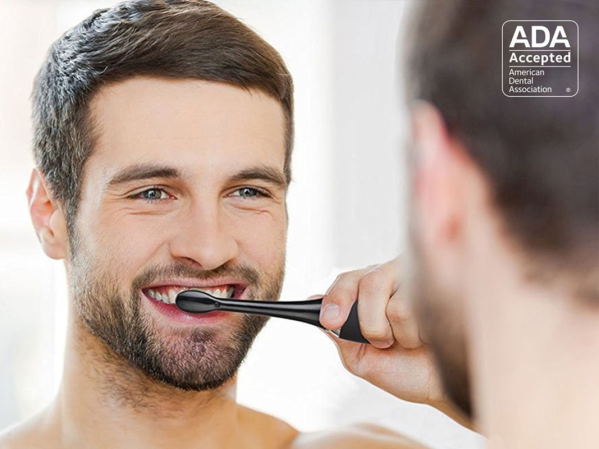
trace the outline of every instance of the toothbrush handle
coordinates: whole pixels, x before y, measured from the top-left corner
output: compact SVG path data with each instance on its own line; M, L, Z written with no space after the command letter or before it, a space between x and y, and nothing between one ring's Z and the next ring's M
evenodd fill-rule
M302 322L323 328L319 321L319 317L322 299L318 299L307 301L265 301L243 300L235 300L219 299L217 310L254 314L278 318L283 318Z
M235 300L219 299L219 305L218 309L225 311L239 312L243 313L264 315L272 317L283 318L302 322L316 326L324 329L319 319L322 302L322 298L306 301L265 301ZM365 344L369 344L369 341L365 339L360 330L358 312L358 302L354 301L347 320L340 330L333 333L342 339Z
M359 324L358 309L358 301L355 301L350 311L348 318L345 323L341 328L339 332L339 338L346 340L352 341L365 344L371 344L362 334Z

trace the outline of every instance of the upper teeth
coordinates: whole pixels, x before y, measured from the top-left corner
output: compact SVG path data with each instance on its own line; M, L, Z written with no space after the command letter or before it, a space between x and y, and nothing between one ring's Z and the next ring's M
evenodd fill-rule
M159 301L169 304L175 304L176 297L181 291L193 289L202 291L218 298L232 298L234 291L234 286L224 286L220 288L202 288L176 287L160 288L160 292L153 289L148 289L147 291L149 296Z

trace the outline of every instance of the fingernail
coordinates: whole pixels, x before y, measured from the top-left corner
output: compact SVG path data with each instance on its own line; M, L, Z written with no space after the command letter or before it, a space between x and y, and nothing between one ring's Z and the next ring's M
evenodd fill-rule
M388 341L380 341L374 340L370 343L374 346L380 349L386 349L392 346L394 342L392 340Z
M325 320L329 321L334 320L339 316L340 309L338 305L336 304L330 304L326 305L322 312L321 316L321 320Z

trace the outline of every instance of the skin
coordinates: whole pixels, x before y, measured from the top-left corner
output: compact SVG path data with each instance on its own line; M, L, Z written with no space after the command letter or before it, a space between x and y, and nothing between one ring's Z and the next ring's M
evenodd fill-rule
M80 246L75 250L94 263L77 265L73 260L63 207L52 199L42 172L33 170L27 194L32 221L44 252L51 258L64 261L69 277L70 305L64 374L58 395L50 406L26 422L4 432L0 438L0 447L89 448L235 447L240 448L421 447L386 429L364 425L305 435L276 418L242 407L235 401L236 375L218 388L205 391L185 391L157 381L113 351L111 347L92 333L75 305L79 289L73 288L82 272L90 276L112 273L117 292L125 294L138 274L151 267L176 265L185 267L185 273L198 273L196 286L204 286L201 273L241 264L254 268L263 278L282 276L287 227L286 186L256 176L233 181L234 176L244 170L263 166L283 177L284 155L284 117L279 103L264 94L217 83L194 80L170 80L151 78L134 78L103 88L92 102L92 112L101 132L94 153L85 164L80 211L75 222ZM150 306L150 300L140 296L142 316L150 322L163 343L177 349L178 339L200 325L215 331L216 347L239 330L239 317L231 314L214 322L186 323L170 321ZM176 167L182 175L175 178L157 177L111 187L109 180L124 167L145 162ZM151 203L133 195L156 185L165 190L157 196L161 201ZM241 196L240 188L262 189L268 196ZM99 309L105 298L96 298L88 306ZM167 356L176 361L183 354L173 351Z
M574 296L571 280L553 276L551 280L540 282L529 274L539 260L530 260L503 230L501 217L491 199L490 186L461 143L450 135L438 111L429 104L417 104L413 111L413 138L416 155L412 170L412 250L405 261L396 260L341 275L325 295L325 308L335 304L330 317L323 308L322 323L331 330L341 326L355 298L360 297L360 321L365 337L373 342L373 348L335 340L345 366L352 372L400 398L435 405L466 425L475 426L489 436L489 448L599 448L596 418L599 412L599 357L599 308ZM452 399L473 407L474 422L467 418ZM470 391L461 391L470 378Z

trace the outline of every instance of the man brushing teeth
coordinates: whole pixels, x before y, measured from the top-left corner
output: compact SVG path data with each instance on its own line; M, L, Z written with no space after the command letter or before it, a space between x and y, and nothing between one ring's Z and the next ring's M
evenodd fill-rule
M210 3L199 0L137 0L99 11L61 37L53 46L34 84L34 168L27 193L32 221L45 254L66 263L69 290L69 326L63 379L57 399L37 416L0 438L0 447L70 448L151 448L418 447L389 432L362 426L305 436L281 420L238 405L235 400L235 374L266 318L253 315L214 313L195 315L184 313L173 304L178 291L197 288L219 297L260 300L279 299L284 273L287 226L286 195L291 176L290 165L293 134L292 79L278 53L243 23Z

